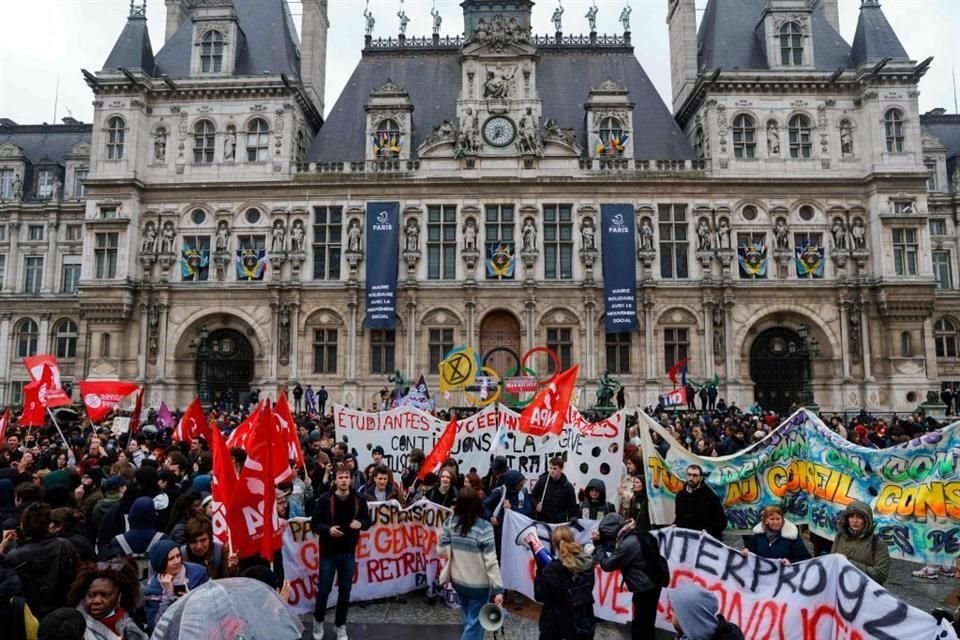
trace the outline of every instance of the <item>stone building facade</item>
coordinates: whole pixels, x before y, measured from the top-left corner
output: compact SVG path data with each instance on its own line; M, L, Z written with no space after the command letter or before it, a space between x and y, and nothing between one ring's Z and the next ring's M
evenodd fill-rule
M531 35L529 0L466 0L463 37L366 37L361 60L337 102L326 112L322 103L328 23L325 0L305 0L300 42L283 0L167 0L166 42L154 55L142 9L136 6L102 70L84 73L96 99L93 124L46 126L47 137L74 141L49 151L28 142L34 128L0 122L0 254L6 262L0 330L0 398L15 403L25 379L20 353L60 349L65 321L76 346L60 354L66 379L121 376L147 384L150 400L185 405L202 387L209 396L299 383L326 386L335 401L368 407L394 370L409 378L423 373L435 389L438 362L452 347L473 346L484 355L501 346L519 354L541 345L554 349L564 367L579 361L585 389L608 370L625 385L629 403L647 404L671 386L666 372L684 356L696 380L719 379L722 398L783 409L810 390L821 407L839 410L904 411L953 378L960 380L956 160L960 152L960 119L940 113L919 114L917 86L928 64L908 57L876 0L864 0L853 44L839 37L835 0L710 0L698 33L692 0L666 1L674 102L666 107L634 56L628 21L618 36ZM600 213L607 203L630 203L635 210L638 332L605 334ZM367 202L400 202L401 244L395 330L369 329L363 301L369 248L363 236ZM513 277L490 275L485 261L499 246L514 255ZM64 264L82 263L76 290L56 283ZM27 189L3 191L8 168L33 181ZM487 361L501 376L516 363L501 350ZM61 178L58 192L36 182L50 164ZM39 291L24 273L38 268L33 256L46 258ZM536 355L527 364L542 372L548 363Z

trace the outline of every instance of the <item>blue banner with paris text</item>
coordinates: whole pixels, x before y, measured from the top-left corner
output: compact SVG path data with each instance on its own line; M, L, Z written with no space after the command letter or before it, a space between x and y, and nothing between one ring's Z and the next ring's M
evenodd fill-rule
M636 258L634 254L635 240L635 216L633 204L601 204L601 243L605 309L605 333L626 333L638 331L636 296Z
M396 297L399 259L399 202L368 202L366 212L366 318L367 326L372 329L394 329L396 321Z

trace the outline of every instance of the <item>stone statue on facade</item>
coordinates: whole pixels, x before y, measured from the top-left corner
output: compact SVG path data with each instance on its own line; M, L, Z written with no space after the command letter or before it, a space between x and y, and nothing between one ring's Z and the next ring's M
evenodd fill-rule
M767 145L768 156L779 156L780 152L780 137L778 125L775 121L769 121L766 132Z
M713 249L713 245L710 230L710 225L707 218L700 218L697 226L698 244L697 251L709 251Z
M415 218L410 218L407 222L405 230L405 251L414 252L419 252L419 240L420 226L418 220Z
M156 228L153 222L147 222L144 228L142 241L141 244L141 253L148 254L155 251L157 243L157 235Z
M401 5L401 8L397 15L399 19L399 33L401 36L405 35L406 29L409 22L409 18L406 14Z
M844 157L853 155L853 145L852 128L849 121L844 120L841 124L840 130L841 152Z
M544 133L543 137L544 141L555 141L566 145L580 151L580 146L577 141L576 134L574 129L565 129L560 127L556 120L552 119L547 119L544 125Z
M641 224L639 237L640 249L643 251L654 251L654 232L649 218L644 218Z
M625 32L630 32L630 14L633 12L631 7L628 3L623 9L620 14L619 19L622 25Z
M363 13L365 20L365 35L370 36L374 30L375 22L375 18L373 14L369 9L369 1Z
M455 155L459 157L466 154L473 154L478 152L481 147L481 141L479 127L479 116L475 114L472 108L468 107L461 121L460 131L455 146Z
M551 20L555 28L556 33L562 32L562 16L564 12L564 9L560 3L551 16Z
M586 250L596 250L595 237L595 230L592 221L588 219L581 226L582 248Z
M23 195L23 181L19 173L16 173L14 179L12 189L12 195L13 199L17 200L21 200Z
M717 229L718 249L732 249L731 234L731 229L728 220L725 218L721 218Z
M504 99L509 97L512 81L516 72L516 67L512 67L505 69L502 65L498 65L492 70L487 69L487 77L484 83L484 97L489 98Z
M789 229L784 218L778 218L774 227L775 245L775 249L780 250L789 250Z
M431 9L431 15L433 19L433 35L439 35L441 27L442 22L442 18L440 13L435 6Z
M534 117L530 108L527 108L526 113L520 120L518 127L517 148L523 154L539 154L541 150L541 142L538 135L538 131L534 121Z
M456 131L454 127L448 120L444 120L441 124L435 127L425 140L424 145L430 145L445 142L456 141Z
M229 232L228 223L225 221L221 221L218 226L216 233L215 246L216 251L227 251L228 249Z
M282 253L285 249L285 239L286 231L283 222L278 220L274 225L271 234L271 253Z
M713 346L714 356L722 361L724 357L725 347L725 328L723 308L719 305L715 305L713 309L712 319L713 329Z
M840 218L836 218L831 228L831 233L833 241L833 245L834 249L848 249L847 236L847 231L845 223Z
M163 254L170 254L174 253L174 249L176 237L176 233L172 222L168 222L164 224L159 241L159 249L158 253Z
M466 251L473 251L477 249L476 243L477 231L476 226L472 218L469 218L466 223L463 229L464 249Z
M304 244L305 232L303 222L300 220L296 220L292 225L290 237L291 237L291 252L304 252Z
M52 187L50 195L50 200L57 201L61 200L62 192L62 183L59 176L54 176Z
M290 315L287 307L283 306L280 310L279 314L278 339L278 354L281 360L285 360L289 357L290 351Z
M536 229L532 219L527 218L522 229L522 233L523 251L535 251L537 247L536 233Z
M223 156L225 161L230 161L234 160L236 155L237 137L235 128L231 127L228 127L224 144L224 152Z
M167 134L166 129L161 127L157 129L154 139L154 161L160 163L165 162L166 146Z
M595 33L596 29L596 19L598 12L598 8L595 2L591 7L590 7L585 15L588 21L590 31Z
M852 238L854 250L866 250L865 230L866 232L864 221L860 218L855 218L850 230L850 234Z
M360 227L360 223L354 219L351 223L347 233L348 243L348 251L358 253L362 251L361 247L362 231Z

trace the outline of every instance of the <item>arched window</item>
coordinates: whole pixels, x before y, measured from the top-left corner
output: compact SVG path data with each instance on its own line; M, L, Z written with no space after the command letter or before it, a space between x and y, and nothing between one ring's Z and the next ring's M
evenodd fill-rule
M937 320L934 326L934 331L936 350L936 356L942 358L954 358L958 356L958 347L957 326L953 321L947 318L942 318Z
M741 114L734 119L733 124L733 141L735 158L756 158L756 133L755 124L753 118L745 114Z
M793 22L788 22L781 27L779 33L780 40L781 60L782 65L789 66L797 66L803 64L803 54L802 35L799 26Z
M258 118L250 123L247 130L247 158L248 162L266 162L269 158L269 127L265 120Z
M58 358L75 358L76 354L78 334L76 323L70 320L64 320L58 324L55 330L55 353Z
M124 151L125 131L125 122L121 117L116 116L109 119L107 125L107 160L118 160L122 159Z
M886 147L888 152L903 152L904 148L903 119L903 114L897 109L889 109L884 116Z
M912 338L912 333L905 331L901 333L900 339L901 347L900 349L902 357L913 357Z
M812 151L810 120L805 115L799 114L792 117L789 122L788 129L789 133L790 155L791 158L810 158Z
M37 324L31 319L23 319L17 326L15 333L15 337L17 357L21 358L31 356L36 354L38 350L38 346L39 330Z
M214 160L214 156L216 136L216 130L214 124L208 120L202 120L195 125L194 130L194 163L212 163Z
M223 35L220 31L212 30L203 35L201 47L201 71L205 73L217 73L222 70L224 39Z
M619 119L615 117L606 117L601 120L599 131L599 136L603 146L603 149L599 151L598 155L622 155L625 148L625 143L623 125Z
M375 157L380 158L398 158L401 150L401 137L400 128L397 122L392 119L386 119L379 122L374 136L373 149Z
M694 150L698 158L704 158L704 132L702 127L697 127L694 137Z

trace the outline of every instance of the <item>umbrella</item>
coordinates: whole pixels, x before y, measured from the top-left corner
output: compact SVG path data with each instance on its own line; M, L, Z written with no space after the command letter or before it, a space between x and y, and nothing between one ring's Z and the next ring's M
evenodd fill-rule
M208 582L188 593L168 608L157 624L151 640L290 640L302 638L303 626L275 591L259 581L249 578L228 578Z

